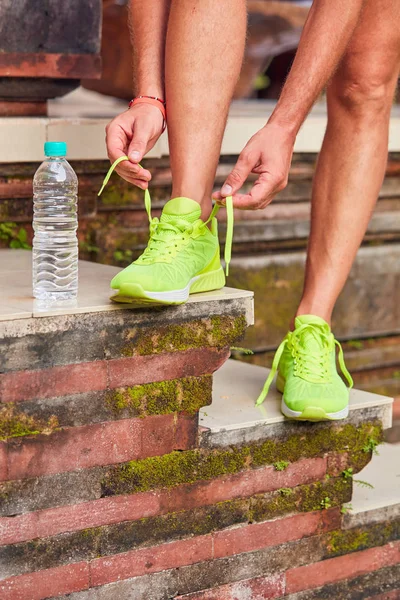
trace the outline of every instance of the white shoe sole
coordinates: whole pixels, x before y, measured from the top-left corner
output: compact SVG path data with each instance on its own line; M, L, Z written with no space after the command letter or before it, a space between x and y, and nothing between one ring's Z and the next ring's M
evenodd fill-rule
M282 396L281 405L281 412L287 417L292 419L303 420L317 421L330 420L339 420L344 419L348 416L349 412L349 407L347 406L343 409L339 411L331 413L327 413L323 408L310 406L306 408L302 411L295 411L289 408L286 404Z

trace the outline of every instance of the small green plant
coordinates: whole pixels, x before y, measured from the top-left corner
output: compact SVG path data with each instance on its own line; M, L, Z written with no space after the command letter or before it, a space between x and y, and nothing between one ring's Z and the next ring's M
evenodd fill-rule
M133 254L132 250L128 249L126 250L116 250L113 255L115 261L122 263L129 262L133 259Z
M240 347L232 346L231 345L230 350L233 352L244 355L252 355L255 353L250 349Z
M347 343L348 346L352 348L358 349L362 349L364 346L363 342L360 340L349 340Z
M31 249L31 247L27 240L28 238L27 231L22 227L17 230L17 224L12 222L6 222L4 223L0 223L0 239L5 240L10 248L17 249Z
M363 452L367 453L371 452L376 455L380 455L376 447L380 444L379 443L376 439L372 438L369 438L366 445L362 448Z
M393 374L393 378L398 379L400 379L400 370L396 370Z
M353 508L351 504L347 504L342 506L340 512L344 515L349 513Z
M290 488L280 488L278 491L280 495L284 496L285 497L290 496L294 493L292 489Z
M332 504L331 505L331 500L329 497L325 497L320 503L322 509L327 509L331 508Z
M347 480L352 478L353 482L363 487L374 489L374 486L368 482L362 480L356 479L354 479L353 474L353 468L350 467L342 471L342 476Z
M100 252L100 248L93 244L89 241L85 240L83 240L79 242L79 250L90 254L92 253L96 254Z
M276 471L283 471L288 467L290 463L287 461L282 460L274 463L273 464L274 467Z
M351 467L348 468L342 471L342 475L346 480L354 478L353 477L353 468Z

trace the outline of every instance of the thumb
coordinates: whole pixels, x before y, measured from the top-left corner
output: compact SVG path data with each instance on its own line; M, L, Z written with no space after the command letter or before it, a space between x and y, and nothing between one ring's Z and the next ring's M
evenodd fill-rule
M128 152L128 156L130 160L134 163L139 163L143 157L146 151L149 136L147 131L141 127L136 124L134 131L133 137L129 145Z
M246 180L251 170L251 168L247 165L247 161L242 157L240 156L234 168L229 175L226 180L221 189L221 196L224 197L232 195L236 193L242 186Z

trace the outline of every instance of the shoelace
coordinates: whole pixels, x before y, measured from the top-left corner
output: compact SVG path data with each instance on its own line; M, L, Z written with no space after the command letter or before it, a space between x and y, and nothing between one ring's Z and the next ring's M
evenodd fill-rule
M263 403L269 391L270 386L278 369L279 363L285 347L290 344L295 365L294 370L295 374L311 382L317 382L326 381L330 373L330 354L333 335L321 333L324 343L324 348L319 352L314 352L306 351L299 342L300 333L313 326L309 324L303 324L295 330L289 333L281 343L276 351L270 373L255 404L259 405ZM333 339L335 346L339 347L338 358L340 368L348 383L350 388L353 386L353 380L345 365L343 350L340 343L335 339Z
M165 241L162 231L170 230L175 232L177 236L181 235L185 232L190 235L193 230L193 226L189 223L183 220L178 220L176 226L169 223L161 223L158 218L152 218L151 213L151 197L147 188L144 193L144 202L149 221L150 229L150 237L149 244L142 256L146 259L146 253L149 258L153 251L157 247L157 242ZM233 201L232 196L226 197L227 225L224 256L226 268L226 275L229 276L229 265L231 260L231 256L233 237L234 215L233 210ZM128 156L121 156L111 165L105 177L98 196L102 193L116 167L123 161L129 160ZM200 227L206 227L217 214L219 210L220 206L215 204L209 217ZM168 243L166 249L168 250Z

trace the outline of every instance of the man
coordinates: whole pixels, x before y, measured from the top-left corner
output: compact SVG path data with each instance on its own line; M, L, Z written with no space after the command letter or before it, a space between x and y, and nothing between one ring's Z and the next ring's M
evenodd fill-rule
M314 102L327 83L328 124L314 179L311 226L303 294L292 327L277 351L271 373L257 402L263 402L274 374L278 369L277 388L283 392L282 411L288 417L308 420L341 419L348 415L348 390L337 372L335 347L339 346L339 364L351 387L352 380L345 367L341 348L330 331L331 314L365 232L384 176L387 154L389 117L400 68L400 1L393 0L314 0L292 68L275 109L267 124L251 138L221 190L213 196L221 204L253 210L265 207L286 184L296 135ZM115 277L111 285L119 291L116 298L139 297L166 303L183 302L190 292L219 288L224 280L219 260L217 229L214 210L209 228L213 184L229 105L240 70L246 35L246 1L240 0L131 0L131 24L134 42L135 95L166 99L173 190L160 221L152 221L149 244L141 258ZM118 164L117 171L125 179L146 190L152 175L138 164L161 134L163 126L163 104L141 98L107 126L107 147L111 162L127 154L130 158ZM259 175L249 194L238 193L251 171Z

